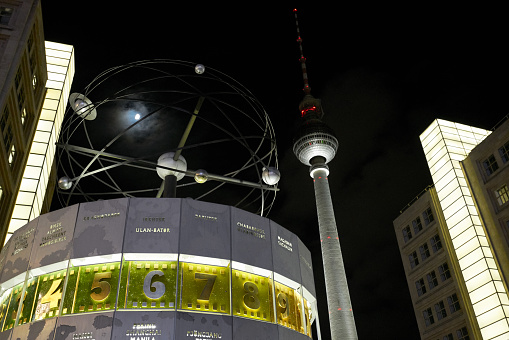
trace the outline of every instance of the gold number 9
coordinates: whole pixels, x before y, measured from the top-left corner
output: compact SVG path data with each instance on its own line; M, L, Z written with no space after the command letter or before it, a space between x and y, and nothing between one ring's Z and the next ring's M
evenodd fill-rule
M277 303L280 310L281 315L282 319L286 319L288 318L287 305L288 307L287 299L287 295L283 293L279 293L277 297Z

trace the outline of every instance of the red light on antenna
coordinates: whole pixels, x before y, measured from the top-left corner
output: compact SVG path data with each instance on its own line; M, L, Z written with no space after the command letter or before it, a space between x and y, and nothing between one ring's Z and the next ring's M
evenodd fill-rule
M315 111L317 109L316 106L311 106L313 107L306 108L302 110L301 111L301 117L304 117L308 112L309 111ZM306 89L307 88L310 86L306 85Z
M296 7L293 11L293 12L297 12L297 11Z

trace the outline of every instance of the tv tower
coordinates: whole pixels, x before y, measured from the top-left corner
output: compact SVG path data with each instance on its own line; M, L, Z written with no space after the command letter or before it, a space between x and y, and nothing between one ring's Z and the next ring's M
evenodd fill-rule
M329 318L332 340L338 340L357 339L357 335L345 271L328 181L329 169L327 165L335 156L338 146L338 141L332 129L321 121L323 114L320 100L312 97L308 80L305 60L302 49L302 43L297 16L297 10L294 9L300 53L300 60L302 68L304 84L304 97L299 106L302 121L295 135L293 150L298 159L304 164L310 166L310 175L313 179L321 244L327 300L329 312Z

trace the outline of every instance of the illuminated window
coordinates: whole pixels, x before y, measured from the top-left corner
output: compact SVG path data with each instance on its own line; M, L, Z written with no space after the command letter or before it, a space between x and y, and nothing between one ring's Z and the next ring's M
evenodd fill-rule
M460 307L459 300L455 292L454 294L448 297L447 298L448 303L451 314L461 309Z
M425 223L426 226L430 224L430 223L434 221L434 219L431 208L428 208L427 210L422 213Z
M16 146L12 145L9 152L8 161L10 166L12 167L15 161L16 157L16 152L15 147Z
M0 186L0 202L1 202L3 194L3 190L1 184Z
M430 243L434 253L441 249L442 249L441 241L439 235L437 234L430 239Z
M443 340L454 340L452 333L450 333L446 335L443 337Z
M442 282L447 280L447 279L451 278L451 276L449 268L447 263L444 263L438 267L440 275Z
M495 158L493 155L490 155L487 159L482 162L485 172L488 176L492 174L499 168Z
M503 162L505 163L509 161L509 140L508 142L504 144L500 149L499 147L499 152Z
M457 336L458 340L470 340L468 333L468 331L466 327L464 327L456 331Z
M403 233L404 241L407 242L412 238L412 234L409 226L405 226L407 227L403 228L402 233Z
M26 114L26 110L24 107L23 110L21 112L21 121L22 125L23 125L26 119L27 113Z
M424 283L424 281L422 278L418 280L415 283L418 295L419 296L420 296L426 293L426 287Z
M414 251L409 255L409 259L411 267L412 268L416 267L419 263L419 262L416 251Z
M0 9L0 24L3 25L8 25L11 17L13 13L13 8L1 6Z
M502 205L508 202L509 200L509 191L507 185L502 186L502 187L495 191L495 195L497 199L499 205Z
M429 326L433 324L434 323L434 319L431 308L427 308L427 309L423 311L423 315L426 326Z
M413 227L415 234L416 234L423 229L421 221L419 217L416 218L416 219L412 221Z
M0 118L0 132L2 136L6 150L10 150L13 140L13 133L11 125L8 119L9 114L7 108L5 108L1 117Z
M431 271L431 272L427 274L427 279L430 290L437 286L438 285L438 281L436 276L435 271Z
M430 252L427 243L425 243L419 247L420 254L423 261L429 257L430 257Z

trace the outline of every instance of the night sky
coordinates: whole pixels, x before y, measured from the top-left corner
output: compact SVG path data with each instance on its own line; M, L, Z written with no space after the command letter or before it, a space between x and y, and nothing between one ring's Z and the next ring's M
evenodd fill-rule
M421 3L409 6L335 4L336 8L296 2L290 6L297 6L312 95L322 99L325 115L323 120L334 129L340 143L337 156L329 165L331 172L329 178L359 339L420 339L402 266L392 222L407 203L432 182L418 137L436 117L486 129L490 129L507 114L507 102L509 66L505 49L507 29L500 8L445 7L441 4ZM276 205L268 217L297 234L312 252L318 296L323 339L329 339L319 239L312 183L307 167L299 163L291 150L293 133L299 118L298 105L303 95L298 46L292 7L270 3L222 5L180 4L166 2L164 6L148 2L137 2L127 7L125 1L98 1L76 2L42 0L45 39L75 45L76 71L72 92L80 92L98 74L108 68L139 60L165 58L201 63L226 73L244 85L261 101L272 120L276 131L282 177Z

